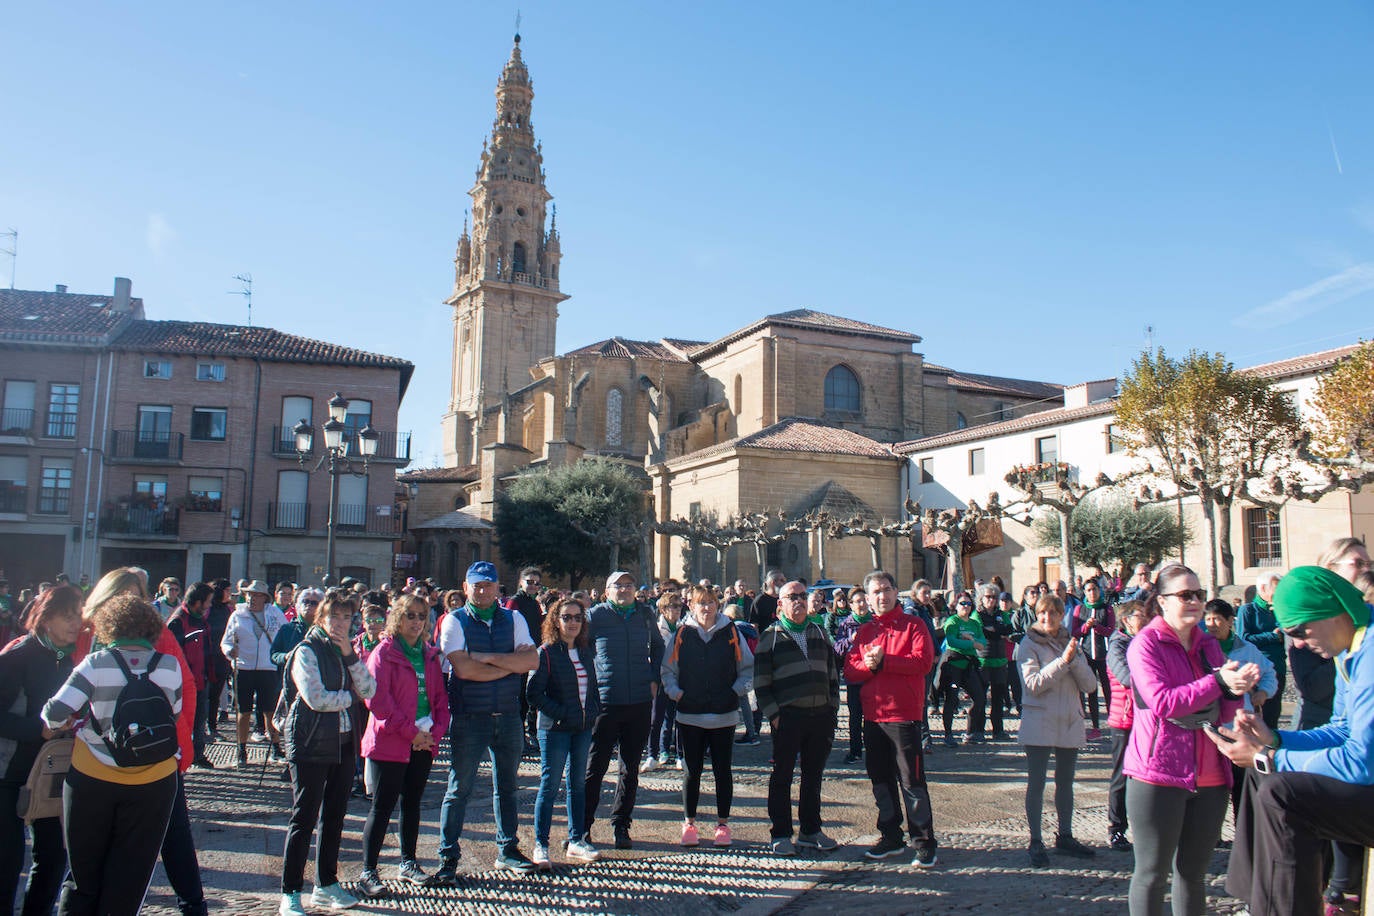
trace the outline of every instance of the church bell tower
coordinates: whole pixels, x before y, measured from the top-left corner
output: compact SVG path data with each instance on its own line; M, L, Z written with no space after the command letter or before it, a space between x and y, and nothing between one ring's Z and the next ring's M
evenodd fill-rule
M558 289L561 252L555 213L546 230L546 209L552 197L546 189L541 147L535 140L531 118L533 88L517 36L496 88L496 115L490 135L484 142L474 186L470 189L472 221L470 234L466 221L456 250L454 290L445 303L453 309L451 399L442 423L444 465L451 467L477 463L481 448L495 440L495 414L508 394L530 383L532 366L554 355L558 304L569 297Z

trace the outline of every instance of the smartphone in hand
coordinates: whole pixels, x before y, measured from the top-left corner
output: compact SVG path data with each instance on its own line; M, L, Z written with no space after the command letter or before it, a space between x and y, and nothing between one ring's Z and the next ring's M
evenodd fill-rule
M1223 733L1212 723L1204 723L1203 726L1204 731L1226 743L1235 743L1236 739L1228 736Z

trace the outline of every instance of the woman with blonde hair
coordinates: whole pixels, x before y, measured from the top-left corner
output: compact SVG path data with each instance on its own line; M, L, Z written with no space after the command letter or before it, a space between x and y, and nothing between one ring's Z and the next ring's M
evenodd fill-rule
M384 635L366 662L377 688L367 703L370 714L362 741L362 753L376 770L376 783L370 812L363 832L364 868L358 886L366 897L380 896L385 890L377 874L377 863L396 802L401 802L400 831L401 862L397 878L421 886L429 877L417 863L416 852L421 819L420 804L440 739L447 731L450 721L447 693L441 671L439 650L428 643L429 613L427 602L411 594L400 595L391 603Z

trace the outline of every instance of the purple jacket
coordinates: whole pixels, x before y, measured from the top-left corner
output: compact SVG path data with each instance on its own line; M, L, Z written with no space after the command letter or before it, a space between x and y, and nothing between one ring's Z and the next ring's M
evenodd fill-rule
M1214 723L1230 723L1242 700L1226 698L1212 671L1226 664L1226 656L1216 639L1199 628L1195 631L1190 651L1184 649L1177 636L1162 617L1156 617L1131 640L1127 652L1132 688L1138 692L1145 705L1137 709L1122 767L1125 774L1148 783L1196 791L1198 786L1231 785L1231 766L1200 729L1187 729L1166 721L1200 711L1216 701L1221 701Z
M409 762L411 753L411 744L418 732L415 724L418 699L418 680L413 666L393 637L383 639L368 657L367 666L376 681L376 691L367 704L371 714L362 741L363 757L380 761ZM447 731L450 721L448 697L440 666L439 649L423 643L426 688L433 725L429 730L437 744Z

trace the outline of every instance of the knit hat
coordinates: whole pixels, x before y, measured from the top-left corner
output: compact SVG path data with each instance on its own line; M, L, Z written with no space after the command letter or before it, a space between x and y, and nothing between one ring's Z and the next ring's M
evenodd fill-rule
M1370 616L1370 610L1359 589L1337 574L1323 567L1315 566L1303 566L1293 570L1280 581L1271 603L1280 626L1286 629L1305 623L1330 618L1344 613L1350 616L1356 627L1367 626Z

